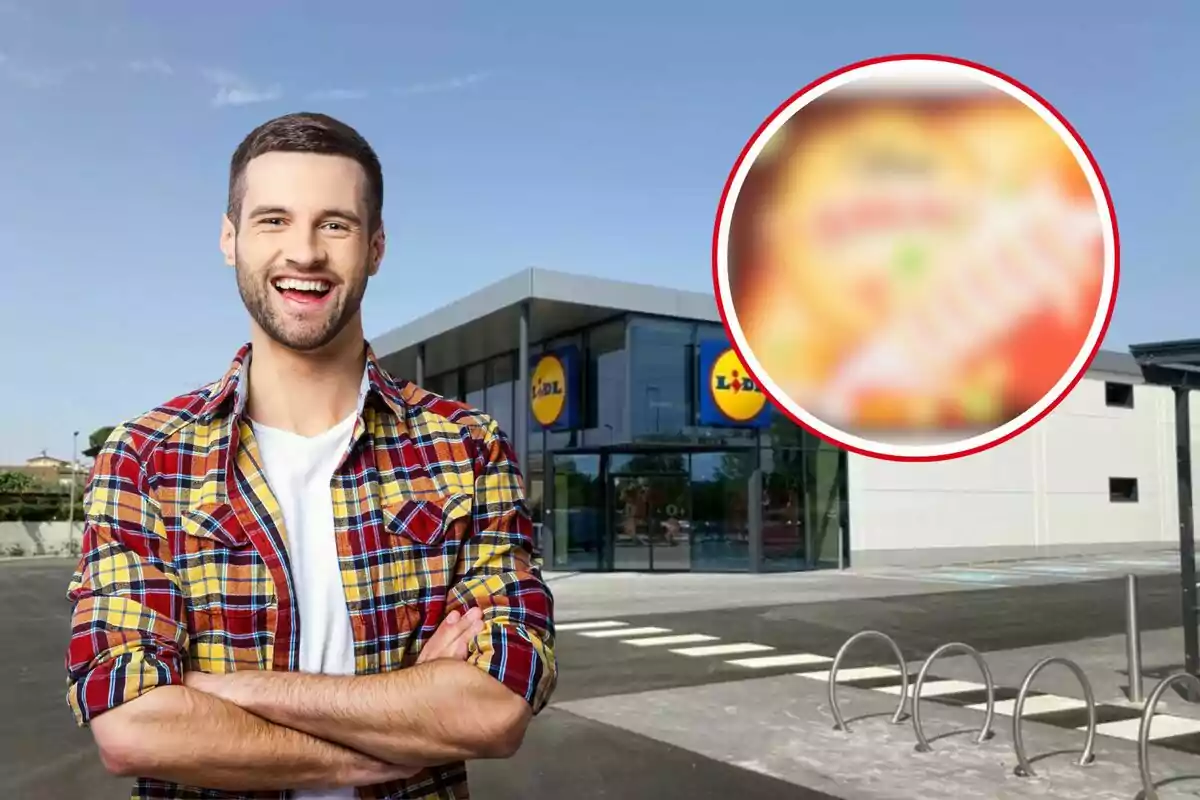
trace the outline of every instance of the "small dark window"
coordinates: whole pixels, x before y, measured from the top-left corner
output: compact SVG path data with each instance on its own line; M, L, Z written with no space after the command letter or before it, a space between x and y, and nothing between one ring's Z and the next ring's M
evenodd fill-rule
M1111 407L1134 408L1134 387L1132 384L1113 382L1106 382L1105 386L1106 404Z
M1110 489L1110 502L1138 502L1138 482L1136 478L1124 478L1110 477L1109 481Z

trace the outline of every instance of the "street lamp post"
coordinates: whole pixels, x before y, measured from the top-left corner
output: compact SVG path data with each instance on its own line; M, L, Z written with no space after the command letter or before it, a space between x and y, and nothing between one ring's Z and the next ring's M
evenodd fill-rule
M70 487L69 517L68 534L68 551L74 543L74 521L76 484L78 479L77 470L77 464L78 442L79 430L73 431L73 447L71 464Z

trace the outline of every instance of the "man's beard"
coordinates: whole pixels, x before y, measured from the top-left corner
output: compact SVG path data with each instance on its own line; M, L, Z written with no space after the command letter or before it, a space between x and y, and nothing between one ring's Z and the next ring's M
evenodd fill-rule
M237 282L240 295L246 308L259 327L274 341L292 350L303 352L319 350L334 340L359 311L366 287L366 280L356 284L340 284L345 293L330 298L326 302L330 304L322 321L309 325L291 324L271 302L270 294L277 291L270 283L235 257Z

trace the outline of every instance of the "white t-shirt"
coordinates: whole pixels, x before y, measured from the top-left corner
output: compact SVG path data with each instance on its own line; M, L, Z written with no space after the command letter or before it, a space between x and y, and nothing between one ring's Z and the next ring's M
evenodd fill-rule
M357 411L333 428L312 438L254 423L253 428L268 483L282 510L294 585L294 594L300 618L300 672L348 675L355 674L354 641L339 565L335 539L331 480L347 449L358 415ZM353 788L335 790L295 792L295 800L346 800L357 797Z

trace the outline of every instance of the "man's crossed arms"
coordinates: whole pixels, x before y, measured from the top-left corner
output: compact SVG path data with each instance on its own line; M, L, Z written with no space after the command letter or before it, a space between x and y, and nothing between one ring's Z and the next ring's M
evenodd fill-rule
M485 629L480 609L472 606L465 614L452 610L423 648L414 667L393 672L360 676L331 676L302 673L252 670L220 674L185 671L182 685L161 686L94 718L91 724L104 764L113 773L221 790L246 791L367 786L411 777L425 768L469 759L510 757L519 747L533 713L526 699L483 671L467 663L468 643Z

